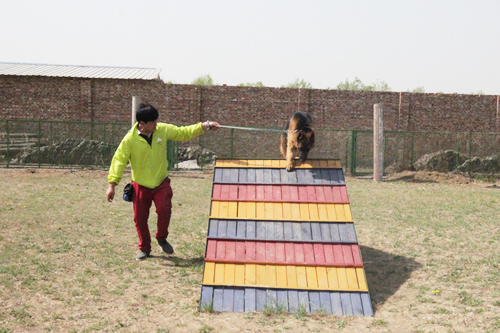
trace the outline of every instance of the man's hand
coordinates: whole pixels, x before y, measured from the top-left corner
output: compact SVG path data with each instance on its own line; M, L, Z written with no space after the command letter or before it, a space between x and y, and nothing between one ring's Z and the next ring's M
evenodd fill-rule
M115 194L115 188L116 184L114 183L109 183L108 189L106 193L107 199L110 202L112 202L114 198Z
M221 128L220 127L219 123L211 121L207 121L203 123L202 122L202 127L204 131L209 130L217 131Z

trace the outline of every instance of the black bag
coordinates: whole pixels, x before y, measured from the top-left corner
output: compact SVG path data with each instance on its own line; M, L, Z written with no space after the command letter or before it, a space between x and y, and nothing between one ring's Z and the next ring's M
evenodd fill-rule
M123 199L128 202L132 202L133 200L133 195L134 191L132 183L128 183L124 188L124 190Z

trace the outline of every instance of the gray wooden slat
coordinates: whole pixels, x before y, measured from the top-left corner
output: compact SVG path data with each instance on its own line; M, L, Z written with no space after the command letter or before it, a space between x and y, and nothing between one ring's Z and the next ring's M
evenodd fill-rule
M298 294L299 302L299 306L301 307L305 307L306 311L306 312L310 313L311 311L309 301L308 292L306 291L299 291Z
M349 236L347 232L347 227L346 223L339 223L338 227L339 229L340 240L344 242L348 242L349 240Z
M307 179L305 173L305 169L298 169L296 170L297 178L297 184L310 184L307 181Z
M330 184L331 182L331 177L329 172L328 169L320 169L321 176L321 180L322 180L321 184Z
M341 316L343 315L342 304L339 292L331 292L330 295L332 306L332 314L339 316Z
M310 184L310 185L315 183L314 177L313 174L313 169L303 169L304 171L304 176L306 184Z
M293 236L293 240L302 240L302 236L301 223L297 222L292 222Z
M256 231L256 221L246 221L246 238L249 239L255 239L257 238Z
M332 239L330 231L330 227L328 223L320 223L320 225L321 237L323 241L331 241Z
M345 183L345 179L343 171L343 169L339 168L341 169L337 169L337 173L338 177L340 183Z
M247 222L245 221L237 221L237 231L236 238L241 239L245 239L246 237Z
M256 182L256 169L251 168L247 170L247 182L250 184L255 184Z
M213 287L207 286L202 286L202 293L200 303L200 309L203 310L207 309L211 307L212 307L213 295Z
M217 237L218 233L218 220L214 219L210 219L209 222L208 237Z
M278 290L277 293L277 305L278 309L280 309L285 312L289 312L288 297L288 290Z
M361 299L360 294L361 293L351 293L350 295L352 307L353 312L355 316L364 316L363 308Z
M330 294L329 292L319 292L320 296L320 303L321 307L326 314L332 314L332 307L331 303Z
M280 170L281 169L271 169L271 183L274 184L279 184L281 183Z
M248 312L252 312L256 311L256 289L254 288L245 288L245 311Z
M232 169L228 168L224 168L223 170L222 168L222 183L228 183L230 182L231 172Z
M280 183L283 184L288 184L290 183L289 178L292 174L292 172L285 171L287 170L283 168L278 170L280 170Z
M266 239L266 225L265 227L266 222L261 221L257 221L256 224L256 237L259 239Z
M256 183L261 183L259 184L263 183L264 179L264 170L262 169L256 169Z
M225 238L227 234L227 221L223 220L219 220L218 227L218 237L221 238Z
M311 223L301 223L302 237L302 239L307 240L312 240L311 225Z
M234 292L234 300L233 311L236 312L243 312L245 308L245 291L242 289L235 289Z
M311 184L323 184L322 173L321 174L321 169L310 169L311 171L312 179L313 183Z
M351 301L349 293L341 292L340 295L342 306L342 311L344 315L349 316L353 316L353 313Z
M273 289L267 289L266 292L266 305L272 309L277 309L277 290Z
M227 312L231 312L233 311L234 299L234 289L230 288L225 288L223 291L223 305L222 303L223 310L221 310Z
M338 227L338 223L331 223L330 225L330 229L332 242L339 242L341 241Z
M214 178L213 182L216 183L221 183L222 181L222 177L223 169L221 168L215 168L214 173Z
M236 238L236 221L232 220L228 221L227 222L227 230L226 237L231 238Z
M283 222L274 222L275 232L274 231L275 238L273 239L280 240L284 240L284 233Z
M288 290L288 297L289 311L292 312L296 312L299 308L299 304L298 291L296 290Z
M284 222L284 238L288 240L292 240L294 239L293 236L292 223L290 222Z
M322 235L320 227L320 223L310 223L311 227L312 235L312 240L315 241L321 241L322 239Z
M230 183L235 184L239 182L239 170L237 169L230 169Z
M311 312L316 312L323 311L323 309L321 308L319 292L311 291L307 294L309 294L309 300Z
M272 169L263 169L263 183L268 184L272 184Z
M239 184L240 183L248 183L248 169L242 168L243 169L238 169Z
M374 314L370 297L368 293L361 293L361 299L363 307L363 311L365 316L373 316Z
M353 242L354 243L358 243L357 236L355 230L354 223L348 223L347 226L347 230L349 241Z
M221 288L214 288L213 303L213 311L219 311L217 312L223 311L223 289Z
M275 227L274 222L273 222L270 221L265 223L266 229L266 239L275 239Z
M266 303L266 290L260 289L256 289L256 310L258 311L263 311Z
M333 184L339 184L339 179L338 181L337 173L335 169L328 169L328 171L330 175L330 183Z

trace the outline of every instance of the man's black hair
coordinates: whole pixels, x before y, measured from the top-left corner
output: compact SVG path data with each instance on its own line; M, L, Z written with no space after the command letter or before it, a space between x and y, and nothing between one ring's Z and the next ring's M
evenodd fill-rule
M145 123L157 120L159 116L157 109L152 106L153 105L141 103L137 112L136 113L136 118L137 122L143 121Z

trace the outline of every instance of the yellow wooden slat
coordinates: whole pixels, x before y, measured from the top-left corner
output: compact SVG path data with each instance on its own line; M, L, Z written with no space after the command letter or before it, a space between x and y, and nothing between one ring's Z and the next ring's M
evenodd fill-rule
M266 279L266 265L262 265L258 264L256 266L256 285L266 285L267 280Z
M338 290L339 288L338 278L337 273L337 268L333 267L327 267L327 272L329 288L334 290Z
M286 167L287 161L285 160L280 160L280 168L285 168Z
M274 211L273 203L271 202L265 202L264 205L264 210L265 214L264 215L265 219L273 219Z
M353 221L353 218L351 213L350 204L343 204L344 208L345 215L346 219L346 221Z
M263 167L264 165L264 161L262 160L256 160L255 162L255 166L258 167Z
M272 167L273 163L272 165L272 160L264 160L263 162L263 166L266 167Z
M328 166L328 161L326 160L319 160L319 168L327 168Z
M325 204L326 206L327 211L328 215L328 220L331 221L337 221L338 219L335 208L335 205L331 204Z
M214 283L217 284L224 284L224 271L225 265L222 263L216 263L215 266L215 274Z
M300 220L302 220L309 221L310 219L309 209L309 205L306 203L299 203L300 211Z
M245 266L245 285L255 285L256 283L256 265L254 264L248 264L246 265Z
M329 220L328 215L328 210L327 212L326 204L318 204L317 206L318 208L319 220L323 221L327 221Z
M309 213L310 218L309 216L310 221L318 221L319 219L318 204L314 203L308 203Z
M287 288L287 267L283 265L278 265L276 268L276 273L277 279L276 277L277 283L277 287L280 288Z
M282 161L278 160L272 160L272 167L273 167L279 168L280 166L280 162Z
M309 287L307 288L318 289L318 281L316 271L316 267L314 266L306 266L307 285Z
M348 284L346 272L346 268L340 267L338 267L337 270L337 275L339 284L339 288L343 290L348 290L349 286Z
M316 267L317 274L318 280L318 285L319 289L328 289L329 284L328 283L327 267Z
M228 205L228 216L238 216L238 203L236 202L229 202Z
M266 284L267 286L276 287L277 285L276 270L276 266L274 265L266 265Z
M266 217L265 207L265 203L263 202L257 202L255 203L255 207L256 211L254 213L257 219L265 219Z
M256 217L256 203L254 202L248 202L246 203L247 207L247 213L246 218L253 219L257 218Z
M229 285L234 285L235 283L235 264L229 264L229 263L225 265L224 274L224 284Z
M297 280L297 284L298 288L305 289L308 287L307 282L306 267L304 266L296 266Z
M229 217L228 212L228 210L229 202L225 201L221 201L220 204L219 217L221 218L225 218Z
M368 290L367 281L366 283L365 273L363 268L356 268L356 272L359 286L360 290Z
M283 203L273 203L273 219L278 220L282 220L283 218Z
M335 205L335 210L337 217L337 219L342 221L346 221L346 218L343 205Z
M293 289L298 287L297 282L297 277L296 270L295 266L293 266L289 265L291 266L286 266L287 278L287 283L288 287Z
M215 267L215 263L213 262L205 262L204 274L203 279L203 284L212 284L214 283Z
M236 265L235 266L235 285L244 285L245 283L245 265L243 264L238 264Z
M250 168L252 168L256 166L256 160L248 160L247 162L247 166Z
M347 282L348 282L349 290L359 290L359 286L356 273L356 269L354 268L346 268Z
M220 215L220 202L218 201L212 201L211 210L211 216L214 217L219 217Z
M238 210L237 215L239 218L243 218L247 217L247 211L248 203L246 202L238 202Z

